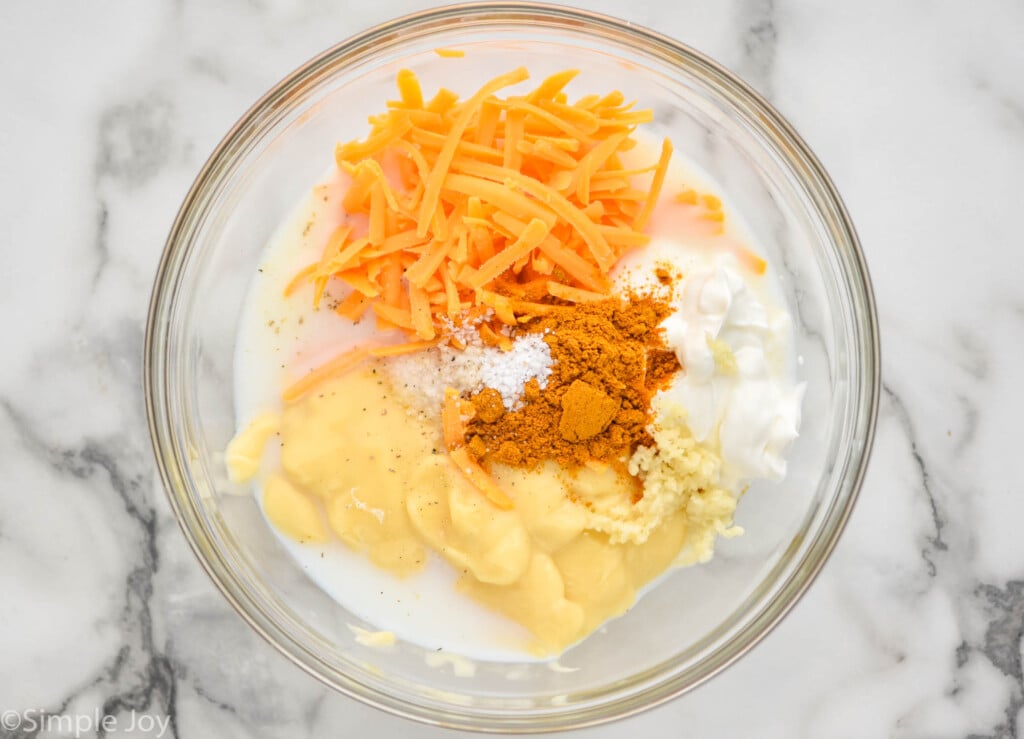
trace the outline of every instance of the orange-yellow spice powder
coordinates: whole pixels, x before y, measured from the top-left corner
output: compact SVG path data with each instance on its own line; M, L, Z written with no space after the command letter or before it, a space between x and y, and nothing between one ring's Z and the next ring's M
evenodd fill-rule
M477 459L530 468L549 458L570 469L595 461L619 466L638 446L652 443L646 429L650 421L650 399L656 391L665 386L680 366L674 354L666 348L659 325L669 312L669 297L636 294L567 307L555 306L549 314L537 317L519 327L517 333L542 333L552 353L552 372L543 390L534 379L525 386L522 407L516 410L504 409L497 391L488 388L471 398L478 412L467 428L467 449Z

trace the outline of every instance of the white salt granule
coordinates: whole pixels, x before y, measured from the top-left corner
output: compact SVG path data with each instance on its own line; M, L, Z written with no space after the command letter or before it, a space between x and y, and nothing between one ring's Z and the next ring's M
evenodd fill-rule
M547 380L551 373L552 360L549 347L540 335L529 335L513 341L512 349L506 352L488 346L491 353L479 366L479 373L481 386L492 388L499 392L507 409L514 410L522 394L525 383L535 377L541 388L545 387Z
M386 367L397 390L411 406L430 412L436 411L443 401L445 388L452 387L461 393L474 394L487 387L495 389L501 396L506 409L513 410L519 405L525 383L536 378L541 388L545 387L551 372L552 360L549 347L541 335L527 335L515 339L509 352L483 345L476 334L466 333L466 348L462 351L445 346L413 354L394 357L387 362Z

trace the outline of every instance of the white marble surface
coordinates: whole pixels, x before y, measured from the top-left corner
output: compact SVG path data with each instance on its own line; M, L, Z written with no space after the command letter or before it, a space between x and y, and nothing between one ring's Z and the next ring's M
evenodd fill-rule
M885 388L874 457L857 510L826 571L783 624L745 659L703 688L653 712L590 733L594 736L823 738L828 737L1016 737L1024 718L1021 637L1024 620L1024 499L1019 495L1020 421L1024 414L1018 361L1024 365L1024 253L1018 220L1024 205L1024 5L1020 2L813 2L805 0L652 1L601 0L588 5L670 33L721 60L765 92L804 135L834 177L857 222L875 281L882 326ZM155 479L140 397L141 343L150 282L174 212L204 158L238 115L266 88L314 53L359 29L412 9L414 3L257 0L68 3L11 1L0 4L0 301L5 349L0 366L0 710L92 717L97 709L123 719L110 734L126 728L132 709L169 723L165 737L439 736L442 732L393 719L324 690L266 645L229 609L189 552Z

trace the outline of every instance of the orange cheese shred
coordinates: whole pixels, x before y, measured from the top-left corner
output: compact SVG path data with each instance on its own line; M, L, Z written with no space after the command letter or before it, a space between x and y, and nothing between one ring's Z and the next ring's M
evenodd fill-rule
M584 290L553 281L547 283L547 292L554 297L577 303L593 302L605 299L607 296L601 293Z
M429 296L425 289L409 284L409 296L411 323L412 327L418 336L424 340L430 340L434 338L435 334L430 308Z
M423 99L419 81L415 73L407 69L403 69L398 72L396 81L404 107L411 109L418 110L423 108Z
M442 432L445 444L449 452L453 451L463 445L465 441L465 425L462 418L459 394L455 389L449 387L445 389L441 413Z
M547 78L534 90L526 96L526 100L531 103L535 103L544 100L551 100L567 86L579 73L579 69L569 69L551 75Z
M369 307L369 298L356 291L352 291L344 300L339 303L335 309L336 313L354 322L359 321Z
M549 233L549 226L539 219L533 219L523 230L517 240L480 266L469 282L470 287L477 289L482 287L496 278L518 260L530 254Z
M328 379L342 375L356 368L370 356L370 346L361 346L344 352L333 359L311 371L298 380L286 387L282 394L282 401L291 402L301 397L319 384Z
M494 481L486 471L474 460L470 457L465 447L459 447L449 452L449 456L457 470L463 475L466 480L484 495L489 501L501 510L510 510L514 508L514 502Z
M316 273L319 267L319 263L315 263L309 265L298 272L294 276L287 284L282 293L284 297L289 297L301 287L310 277Z
M669 161L674 151L670 140L666 138L663 142L660 159L642 209L634 220L633 225L634 230L641 231L645 228L648 221L658 200L667 172Z

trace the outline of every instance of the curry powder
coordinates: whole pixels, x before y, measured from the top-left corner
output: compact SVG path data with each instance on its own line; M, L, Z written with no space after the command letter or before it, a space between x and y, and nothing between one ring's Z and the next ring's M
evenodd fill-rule
M571 306L554 306L550 313L533 319L517 328L517 334L542 333L553 358L552 372L543 390L534 378L525 385L522 406L513 410L495 407L496 392L487 388L471 399L479 411L467 428L468 449L476 458L529 469L549 458L570 469L592 462L621 465L639 445L653 444L646 429L650 421L650 400L655 392L665 386L680 368L676 355L666 348L659 324L670 313L669 298L634 294Z

